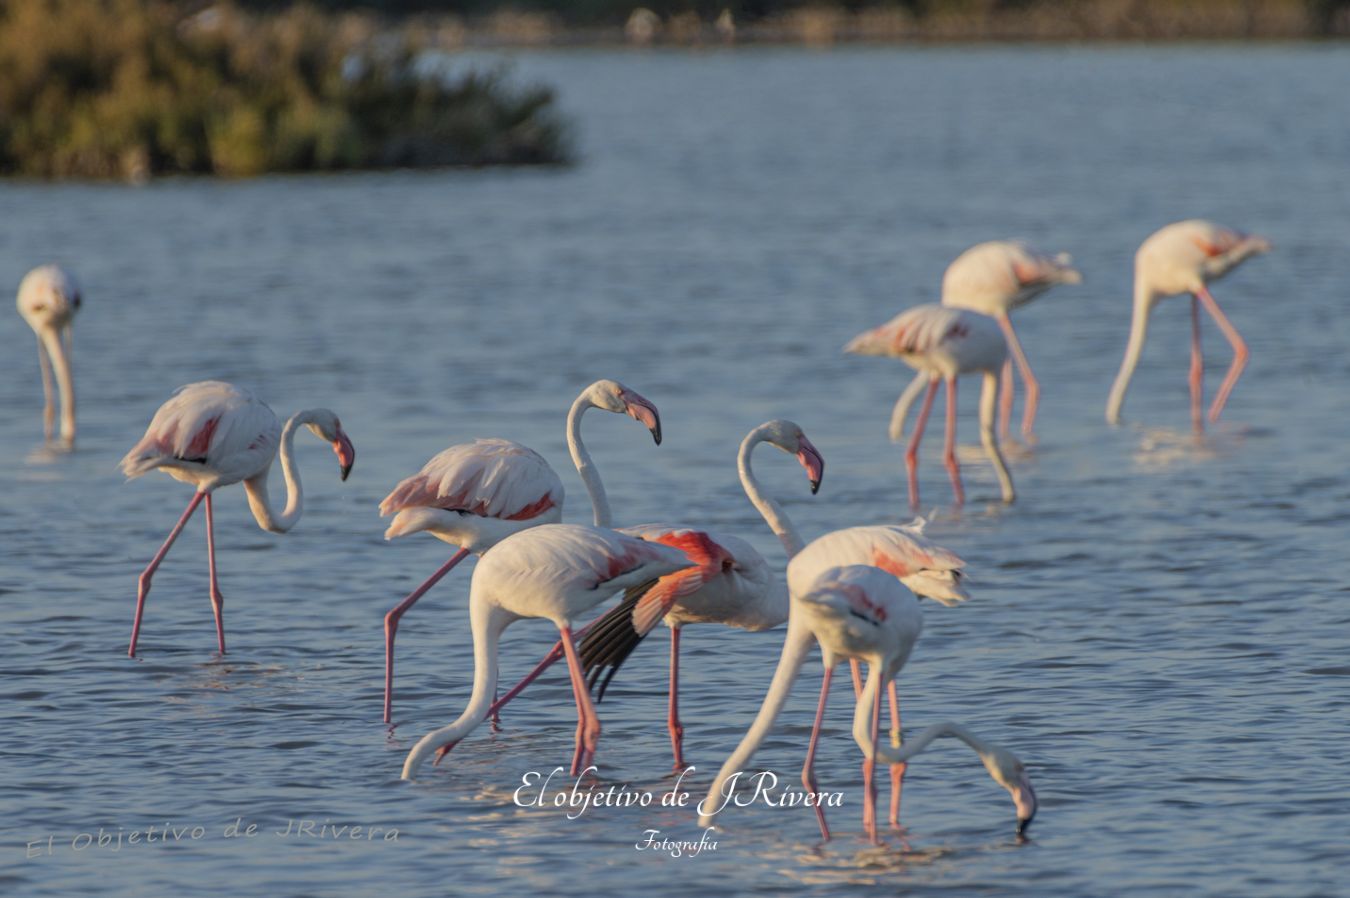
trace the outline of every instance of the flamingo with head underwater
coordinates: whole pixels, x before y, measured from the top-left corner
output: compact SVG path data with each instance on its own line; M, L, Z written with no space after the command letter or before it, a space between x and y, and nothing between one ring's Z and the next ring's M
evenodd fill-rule
M878 743L878 723L882 680L892 681L906 662L923 625L916 599L885 571L864 564L827 569L806 592L793 595L785 643L767 695L751 727L719 771L699 808L699 826L708 827L732 798L739 776L773 727L814 641L820 645L824 670L821 692L801 776L808 792L819 794L813 769L833 669L844 657L868 663L868 680L855 708L853 734L864 754L864 826L871 841L877 842L875 766L876 758L899 764L920 753L939 735L954 735L975 749L993 779L1010 792L1016 806L1018 835L1023 834L1037 812L1037 798L1022 763L1008 751L978 739L963 729L946 723L925 730L900 751ZM823 838L831 838L821 802L814 805Z
M506 537L527 528L560 521L564 494L560 478L541 456L521 444L501 439L480 439L473 442L454 445L430 459L418 473L401 481L380 505L381 516L395 515L384 535L388 540L424 531L458 548L457 553L385 615L385 664L384 722L391 722L395 637L402 616L429 590L469 554L481 554ZM585 388L574 401L567 418L567 440L571 456L590 496L596 526L610 526L611 511L599 474L581 438L581 418L591 408L628 415L648 427L659 446L662 436L657 407L640 395L614 380L599 380Z
M72 448L76 432L74 387L71 363L73 317L82 305L82 294L72 275L56 265L48 264L33 269L22 279L17 296L18 312L35 332L44 391L44 438L51 443L56 414L53 398L53 368L60 399L60 442L67 448Z
M128 655L134 657L146 598L156 571L200 502L205 504L210 594L216 625L219 652L224 655L223 600L217 577L212 506L213 492L221 487L242 481L253 516L262 529L283 534L291 529L303 515L303 488L293 453L294 436L301 425L331 444L338 457L341 477L345 481L354 463L355 451L337 416L325 407L296 412L282 426L271 409L246 389L220 381L205 381L182 386L157 411L146 432L121 461L121 470L130 479L156 469L197 488L188 506L139 579L137 601ZM267 488L268 474L279 453L287 490L286 507L279 513L272 508Z
M575 618L604 602L620 590L649 588L660 578L692 565L680 550L591 525L546 524L511 534L483 555L473 574L470 590L470 616L474 647L474 676L470 702L456 722L428 733L412 748L405 760L401 778L411 780L429 756L442 756L487 718L496 687L500 636L511 623L524 618L545 618L557 625L568 664L579 717L571 770L574 776L586 771L593 761L601 726L588 693L571 629Z
M1128 385L1142 353L1153 308L1165 297L1190 293L1192 327L1190 385L1192 427L1198 432L1205 428L1202 414L1204 365L1200 341L1200 305L1211 315L1234 350L1234 359L1207 413L1210 423L1216 423L1250 355L1247 346L1209 291L1208 283L1223 276L1250 257L1269 251L1272 245L1264 237L1249 235L1203 220L1185 220L1164 227L1147 238L1136 253L1132 326L1124 358L1108 399L1106 418L1110 424L1118 424Z
M1066 252L1053 255L1040 252L1023 242L1014 240L996 240L975 245L958 256L948 267L943 277L941 305L966 309L992 317L1002 330L1011 354L1003 366L999 424L999 439L1008 440L1014 396L1012 364L1016 362L1027 389L1022 427L1023 437L1031 441L1040 392L1039 382L1033 374L1010 319L1011 311L1028 303L1057 285L1082 283L1081 274L1071 266L1072 259ZM899 443L908 407L923 387L923 375L919 374L903 394L894 411L892 438Z
M999 390L999 377L1007 356L1007 343L998 324L992 318L970 311L929 304L906 310L887 323L854 337L844 348L854 354L898 357L926 377L929 385L905 454L910 504L916 508L919 501L917 466L918 450L939 382L946 382L947 396L944 458L958 506L965 501L956 454L956 388L958 375L975 372L984 375L979 411L981 441L999 479L1003 502L1010 503L1016 498L1011 476L1001 453L994 427L994 412ZM903 429L903 421L892 420L892 433Z

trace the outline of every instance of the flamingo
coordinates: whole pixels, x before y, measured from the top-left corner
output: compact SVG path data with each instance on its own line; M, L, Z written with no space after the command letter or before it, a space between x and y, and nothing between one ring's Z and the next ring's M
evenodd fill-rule
M146 432L121 461L121 470L130 480L158 468L175 479L195 485L196 490L188 506L139 579L137 601L128 655L134 657L146 597L150 589L152 577L198 505L205 500L210 596L214 612L219 652L224 655L223 598L217 582L212 501L215 489L242 481L251 510L260 528L277 533L288 532L303 514L303 489L292 451L296 431L302 424L331 445L338 457L341 479L346 480L354 463L355 451L337 416L325 407L296 412L282 427L273 411L246 389L220 381L205 381L182 386L157 411ZM279 514L271 507L267 487L268 476L278 451L287 488L287 505Z
M426 734L406 756L401 778L412 779L429 754L443 755L487 718L497 683L499 640L506 627L521 618L545 618L557 625L568 662L578 714L578 727L571 771L574 777L591 767L601 727L588 692L572 634L572 621L621 590L644 590L661 577L692 566L683 551L591 525L548 524L513 533L483 555L473 574L470 591L470 615L474 646L474 679L469 703L456 722Z
M887 323L854 337L845 347L846 352L867 355L896 356L926 377L929 385L905 454L910 505L918 506L917 452L940 378L947 386L945 461L953 486L956 504L963 504L964 497L955 450L956 402L956 377L962 373L979 372L985 377L980 402L980 438L999 478L1003 501L1011 504L1015 496L1012 480L998 445L994 427L994 410L999 390L999 376L1007 356L1007 343L997 323L988 316L966 310L928 304L906 310ZM892 434L904 423L892 420Z
M699 825L708 828L736 786L731 776L742 771L771 729L806 658L812 642L820 643L824 668L821 692L801 777L808 792L819 794L814 772L814 759L834 668L842 658L859 659L869 664L868 682L856 706L852 733L864 753L864 826L874 845L877 841L874 771L877 756L895 764L914 756L939 735L936 727L925 731L907 750L895 751L877 744L882 679L892 680L903 667L923 626L917 600L887 572L863 564L827 569L808 591L793 596L785 644L766 698L745 737L722 766L699 807ZM1001 748L980 741L981 756L990 775L1012 795L1017 810L1019 835L1023 834L1037 811L1036 797L1021 762ZM823 838L831 838L822 806L814 805ZM943 731L957 736L956 729Z
M526 528L560 521L564 494L561 480L545 460L531 449L506 439L479 439L472 443L454 445L430 459L418 473L401 481L380 505L380 516L395 515L384 535L389 540L423 531L459 548L449 560L384 616L386 659L383 722L391 722L395 636L402 616L429 590L469 554L481 554L506 537ZM572 405L566 422L569 450L591 498L595 524L609 527L611 512L600 476L581 439L580 421L590 407L628 415L648 427L658 445L662 442L659 412L648 400L614 380L598 380L583 390Z
M1249 235L1197 218L1167 225L1147 238L1136 253L1133 320L1124 359L1108 398L1106 420L1117 425L1128 385L1142 352L1152 308L1163 298L1190 292L1192 333L1190 379L1192 428L1202 432L1203 358L1200 342L1199 308L1203 304L1233 348L1234 358L1208 412L1210 424L1216 422L1249 357L1249 349L1208 290L1208 282L1221 277L1252 256L1270 251L1271 243L1262 236Z
M60 442L67 448L72 448L76 432L74 387L71 367L72 325L74 315L80 309L82 301L81 291L72 275L56 265L48 264L33 269L22 279L17 296L17 307L20 314L36 334L44 392L44 438L50 444L56 415L53 399L52 371L54 367L61 408L60 425Z
M999 240L978 244L966 250L949 265L942 280L942 306L967 309L995 318L1004 334L1012 356L1003 367L999 434L1001 439L1008 440L1014 395L1012 364L1015 359L1024 381L1027 393L1021 430L1025 439L1032 441L1040 388L1022 349L1009 317L1011 311L1028 303L1056 285L1082 283L1081 274L1071 266L1072 258L1066 253L1051 255L1039 252L1021 241ZM903 423L909 407L923 386L924 378L920 372L903 395L894 410L892 438L897 442L901 440Z
M748 543L736 537L708 530L667 524L651 524L621 529L623 533L681 549L695 566L662 578L658 585L640 597L632 595L589 628L580 646L580 657L592 688L603 675L596 701L602 701L610 679L643 638L662 621L671 629L668 722L676 771L685 769L682 746L684 729L678 714L678 679L681 628L692 623L716 623L756 632L779 626L788 618L788 595L784 584L773 576L764 557ZM764 442L796 457L807 473L813 495L819 489L825 461L797 424L783 420L772 420L755 428L743 439L738 456L738 470L746 494L791 555L801 548L801 540L775 500L764 495L750 467L753 448Z

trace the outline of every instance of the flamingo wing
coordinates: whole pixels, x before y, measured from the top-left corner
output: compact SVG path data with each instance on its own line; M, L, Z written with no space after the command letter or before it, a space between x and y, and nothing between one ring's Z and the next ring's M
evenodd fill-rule
M520 444L505 439L478 439L473 442L452 446L430 459L419 473L401 481L380 505L380 516L388 516L406 508L432 507L513 521L530 519L563 504L564 493L562 482L546 461L534 451Z
M181 467L215 471L240 478L250 475L271 461L278 448L281 428L278 419L269 407L246 389L222 381L205 381L182 386L159 408L142 438L121 461L121 469L131 479L159 467Z
M957 604L970 598L961 583L965 562L958 556L924 536L921 523L917 525L873 525L841 529L825 534L809 544L790 561L788 568L788 584L792 595L803 595L824 572L836 566L857 564L877 567L889 573L918 595L934 599L946 605Z
M906 310L884 324L857 336L845 346L845 351L856 354L897 356L928 353L949 341L959 339L969 334L969 327L962 310L929 304Z

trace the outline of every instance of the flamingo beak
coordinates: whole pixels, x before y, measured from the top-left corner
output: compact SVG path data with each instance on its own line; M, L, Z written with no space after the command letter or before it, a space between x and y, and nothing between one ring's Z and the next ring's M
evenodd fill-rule
M1028 777L1022 776L1020 782L1010 790L1017 810L1017 822L1016 833L1019 837L1023 837L1038 811L1038 800Z
M333 449L339 458L341 480L346 481L354 464L355 456L355 449L349 437L339 429L336 440L332 443Z
M822 456L806 437L802 436L799 443L799 450L796 455L799 462L807 471L813 495L817 493L823 476L824 461Z
M646 426L653 436L655 443L659 446L662 440L662 433L659 413L655 405L637 393L626 389L621 396L625 404L625 413Z

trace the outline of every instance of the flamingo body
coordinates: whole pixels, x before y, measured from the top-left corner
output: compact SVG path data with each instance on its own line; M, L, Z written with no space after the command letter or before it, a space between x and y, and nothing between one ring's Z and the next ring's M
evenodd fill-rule
M965 562L953 553L928 539L922 533L923 521L919 520L910 525L867 525L841 529L822 535L810 543L788 563L787 574L789 592L802 595L830 568L846 565L869 565L888 572L918 596L931 598L945 605L955 605L970 598L961 582Z
M1038 297L1056 285L1081 283L1081 274L1071 266L1072 258L1067 254L1050 255L1038 251L1021 241L999 240L978 244L966 250L947 267L942 282L942 306L963 308L993 317L1003 316Z
M72 274L56 265L48 264L30 270L20 283L16 299L17 310L36 335L44 392L44 435L46 440L51 441L57 415L53 397L53 368L55 375L55 386L60 398L60 434L62 443L67 447L72 447L76 432L75 401L71 363L72 324L75 315L82 305L82 293Z

